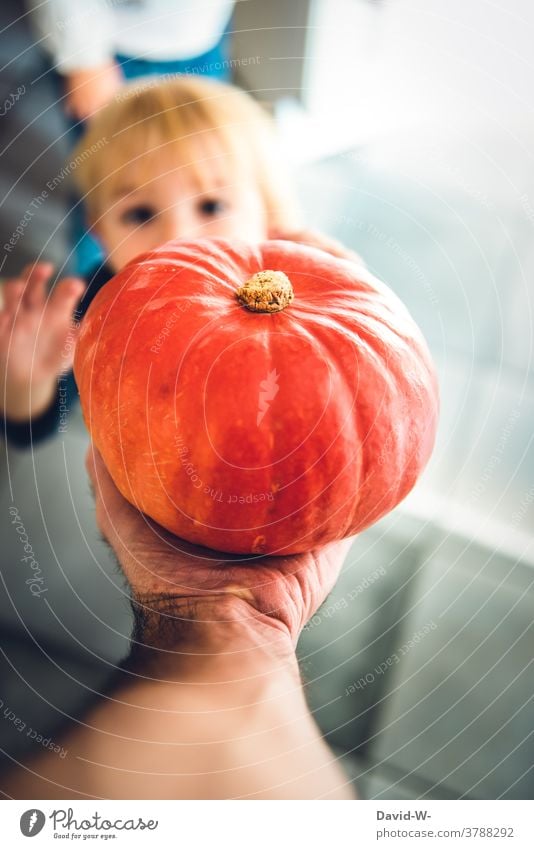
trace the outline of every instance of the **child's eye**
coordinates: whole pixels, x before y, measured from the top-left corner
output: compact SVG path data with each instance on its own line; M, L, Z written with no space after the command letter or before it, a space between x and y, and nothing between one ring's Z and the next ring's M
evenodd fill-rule
M121 216L121 223L126 224L141 225L150 222L156 215L156 210L150 206L144 205L139 205L126 210Z
M198 207L201 214L205 216L215 216L225 211L227 205L223 200L208 198L200 201Z

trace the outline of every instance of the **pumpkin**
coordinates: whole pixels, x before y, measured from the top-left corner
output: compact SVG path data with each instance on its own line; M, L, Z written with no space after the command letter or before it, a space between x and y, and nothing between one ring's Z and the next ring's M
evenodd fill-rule
M361 531L396 506L412 488L431 454L437 422L438 392L434 368L421 333L397 296L363 267L308 246L279 239L253 244L217 238L173 241L133 260L99 291L84 318L76 348L74 369L86 425L118 489L130 503L179 537L220 551L245 554L286 554L302 552Z

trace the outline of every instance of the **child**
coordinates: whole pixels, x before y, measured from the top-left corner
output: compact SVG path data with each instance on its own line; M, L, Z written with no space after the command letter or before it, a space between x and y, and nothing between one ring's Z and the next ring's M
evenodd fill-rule
M0 411L4 416L4 433L11 442L22 447L56 431L77 393L71 371L77 326L98 290L133 257L171 239L217 236L262 240L278 231L279 236L295 227L296 213L277 160L270 121L259 106L246 94L228 85L195 77L181 77L168 81L130 84L92 120L72 159L77 165L72 174L86 202L91 228L103 246L107 260L83 281L75 278L63 279L47 296L47 283L54 269L45 261L25 269L19 279L6 281L0 317Z

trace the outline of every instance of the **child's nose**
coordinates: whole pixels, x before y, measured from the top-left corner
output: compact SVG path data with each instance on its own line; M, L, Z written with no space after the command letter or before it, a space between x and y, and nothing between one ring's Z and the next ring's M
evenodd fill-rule
M190 211L177 205L166 211L165 215L161 217L162 231L162 241L168 241L174 239L186 237L194 237L198 228L195 218Z

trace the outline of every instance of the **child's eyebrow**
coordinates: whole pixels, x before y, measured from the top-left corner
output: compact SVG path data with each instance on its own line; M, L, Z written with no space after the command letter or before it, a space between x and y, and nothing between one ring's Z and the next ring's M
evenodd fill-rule
M205 175L202 180L197 172L196 176L197 188L199 195L231 188L233 181L229 176L218 172ZM144 185L123 184L117 186L112 192L111 196L113 200L119 200L142 190Z
M119 199L126 196L131 194L139 190L140 186L119 186L112 192L112 197L115 199Z

